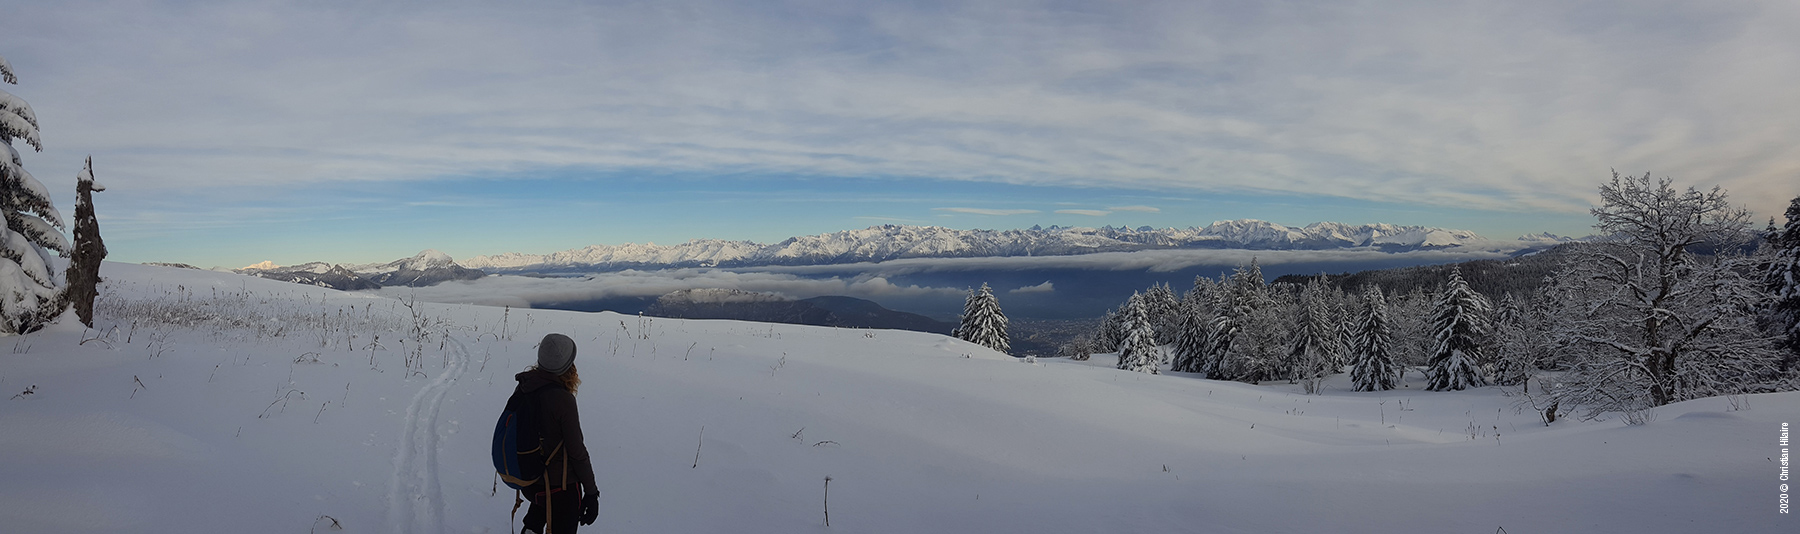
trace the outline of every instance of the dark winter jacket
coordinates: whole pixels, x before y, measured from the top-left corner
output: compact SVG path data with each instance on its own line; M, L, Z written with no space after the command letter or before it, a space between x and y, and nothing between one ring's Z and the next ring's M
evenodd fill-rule
M561 456L548 467L546 477L549 488L567 488L572 491L577 484L589 492L596 491L595 477L588 452L585 446L575 396L566 389L558 377L546 371L535 369L514 375L519 384L515 392L534 394L540 411L538 423L546 450L553 450L560 444L566 456Z

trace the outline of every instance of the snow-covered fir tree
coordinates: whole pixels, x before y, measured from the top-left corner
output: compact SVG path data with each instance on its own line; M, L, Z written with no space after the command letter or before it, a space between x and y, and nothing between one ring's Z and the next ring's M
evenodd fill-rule
M1218 312L1210 328L1202 370L1209 378L1257 383L1287 376L1283 366L1288 348L1292 323L1291 308L1277 290L1266 283L1255 259L1247 266L1240 266L1229 275L1221 278L1216 307Z
M1769 321L1771 333L1779 339L1786 352L1781 359L1780 370L1785 373L1800 370L1800 195L1791 201L1785 213L1786 222L1783 227L1769 231L1764 246L1770 249L1767 273L1765 279L1771 298Z
M1518 322L1523 314L1522 304L1519 301L1512 293L1505 293L1502 297L1494 312L1494 323L1497 325Z
M108 254L100 234L96 216L92 203L92 193L106 190L103 185L95 181L90 156L77 178L77 201L73 226L74 240L70 263L66 273L65 299L72 305L83 324L91 328L93 324L93 305L98 293L97 286L100 281L99 272L101 263Z
M1208 340L1211 336L1210 329L1215 319L1212 315L1210 306L1206 306L1198 299L1190 298L1181 305L1182 315L1179 332L1173 348L1172 363L1172 370L1180 372L1203 372Z
M1221 289L1220 283L1204 276L1196 276L1191 288L1182 298L1184 304L1201 306L1205 312L1215 313L1219 304Z
M1259 268L1254 258L1248 267L1240 266L1228 277L1222 276L1215 305L1217 313L1207 331L1209 336L1204 346L1201 370L1209 379L1234 380L1230 358L1236 339L1249 315L1264 297L1262 293L1267 289Z
M1440 300L1433 320L1435 348L1427 374L1427 391L1451 391L1487 385L1478 363L1484 359L1482 341L1489 334L1487 316L1492 310L1486 298L1473 291L1462 277L1459 269L1452 269L1449 281Z
M1335 297L1332 309L1333 324L1337 325L1336 342L1339 349L1335 353L1336 359L1331 362L1331 367L1334 371L1343 369L1351 363L1351 357L1350 350L1354 345L1356 337L1355 331L1356 323L1356 303L1345 293L1334 288L1331 292Z
M52 203L47 189L24 169L20 154L11 144L16 139L41 152L42 148L36 116L26 101L0 89L0 145L6 148L0 155L0 214L5 220L5 228L0 230L0 333L24 333L39 329L63 310L64 302L60 297L49 251L64 252L69 248L61 232L63 218ZM11 65L0 56L0 80L15 85L17 80Z
M1592 209L1598 233L1612 238L1580 248L1557 275L1552 335L1558 349L1574 357L1572 368L1551 384L1552 400L1564 406L1583 405L1591 416L1604 411L1633 411L1694 398L1740 392L1775 376L1776 349L1757 323L1757 314L1769 296L1761 281L1750 277L1755 260L1736 253L1752 236L1748 211L1729 203L1723 189L1678 191L1669 179L1621 176L1615 172L1611 182L1600 187L1601 207ZM1692 249L1703 248L1720 253L1705 256Z
M1123 321L1125 336L1118 350L1118 369L1155 374L1160 372L1161 351L1155 343L1154 332L1144 305L1142 295L1134 293L1124 308Z
M1398 370L1390 351L1392 333L1385 298L1378 286L1372 284L1365 287L1364 307L1356 329L1352 351L1351 378L1354 391L1381 391L1395 389Z
M971 291L966 301L960 325L953 333L955 337L987 347L1003 353L1010 352L1010 342L1007 329L1008 322L988 284L984 283L979 289Z
M1098 352L1115 352L1123 339L1125 330L1123 325L1124 313L1123 308L1115 308L1107 312L1101 319L1100 324L1094 333L1091 343L1094 350Z
M1181 320L1180 302L1168 284L1154 284L1143 292L1143 303L1154 332L1156 341L1158 345L1173 343L1178 334Z
M1296 328L1295 314L1296 300L1285 288L1271 286L1261 292L1259 302L1238 319L1242 329L1234 339L1224 359L1225 373L1234 380L1253 383L1289 378L1290 370L1284 365Z
M1207 363L1212 352L1210 345L1214 337L1211 331L1219 317L1219 309L1221 305L1222 291L1219 283L1205 276L1196 276L1192 288L1183 296L1180 307L1182 316L1176 337L1173 357L1174 363L1173 371L1207 373Z
M1220 313L1213 317L1213 323L1205 328L1207 338L1203 344L1199 371L1205 374L1206 378L1217 380L1232 380L1229 357L1237 337L1241 332L1246 310L1222 309Z
M1537 368L1542 355L1549 351L1540 314L1528 311L1512 293L1505 293L1495 311L1489 364L1482 369L1496 384L1506 386L1525 385L1529 394L1528 381Z
M1249 266L1237 268L1223 284L1219 318L1213 324L1204 371L1211 378L1257 383L1289 376L1283 365L1288 351L1294 327L1291 299L1284 291L1269 286L1264 280L1257 262L1253 260Z
M1341 328L1336 320L1328 288L1322 278L1316 278L1304 287L1300 293L1297 305L1296 331L1284 365L1290 373L1288 377L1290 381L1319 378L1336 372L1339 359Z

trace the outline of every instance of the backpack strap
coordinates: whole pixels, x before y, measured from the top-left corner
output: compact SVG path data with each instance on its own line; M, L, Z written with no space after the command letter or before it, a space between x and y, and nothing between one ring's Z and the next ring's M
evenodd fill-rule
M552 525L555 517L553 512L554 492L547 486L547 475L543 477L546 481L546 488L544 502L546 507L544 534L552 534ZM562 489L566 491L567 465L566 454L562 448L563 444L559 443L546 457L545 464L547 473L549 465L559 454L564 456L563 479L561 483Z
M512 509L512 521L517 521L517 512L525 500L522 497L522 490L515 489L515 503ZM511 522L509 522L509 530L510 528Z

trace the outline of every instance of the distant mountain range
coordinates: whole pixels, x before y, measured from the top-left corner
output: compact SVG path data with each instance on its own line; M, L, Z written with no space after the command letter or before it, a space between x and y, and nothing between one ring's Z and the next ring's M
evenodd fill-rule
M862 229L790 238L774 244L699 238L673 247L652 244L600 245L542 255L517 253L478 256L459 262L434 249L392 262L350 265L315 262L283 267L266 262L232 271L246 275L345 290L363 290L391 286L427 286L451 280L472 280L495 274L558 274L699 267L744 268L771 266L807 266L882 262L900 259L1059 256L1166 249L1367 250L1394 252L1447 249L1469 246L1515 253L1546 249L1573 239L1547 234L1529 235L1508 241L1491 241L1471 231L1385 224L1351 225L1329 222L1290 227L1259 220L1233 220L1193 228L1038 227L1016 230L960 230L929 226L882 225ZM779 322L816 323L818 310L790 302L783 304L759 304L764 315L793 312L794 317ZM810 303L844 317L848 310ZM922 324L903 328L929 331L938 327ZM921 283L941 285L964 282L935 280Z
M1384 224L1351 225L1326 221L1296 228L1247 218L1191 228L1037 227L1021 230L963 230L926 226L887 225L788 239L775 244L709 239L699 239L672 246L650 244L598 245L547 254L510 253L478 256L461 261L461 266L497 273L546 273L694 267L741 267L844 264L914 258L940 258L1077 255L1106 252L1191 248L1274 250L1311 250L1367 248L1393 252L1451 248L1490 241L1467 230ZM1546 234L1520 237L1520 248L1551 245L1569 239Z
M385 263L342 265L314 262L290 266L278 266L268 261L232 271L237 273L264 278L345 290L377 289L384 286L402 286L423 287L451 280L470 280L484 277L487 273L459 265L449 256L436 250L425 250L412 257Z

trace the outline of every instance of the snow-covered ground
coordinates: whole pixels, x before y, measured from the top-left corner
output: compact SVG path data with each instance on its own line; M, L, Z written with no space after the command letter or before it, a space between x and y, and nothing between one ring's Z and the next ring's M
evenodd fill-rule
M1800 521L1777 513L1780 424L1800 422L1800 393L1703 399L1660 408L1650 423L1565 420L1548 427L1495 387L1452 393L1423 392L1416 373L1409 389L1353 394L1339 376L1318 396L1287 384L1254 385L1116 371L1108 360L1024 362L939 335L417 303L214 272L107 263L100 328L86 331L70 317L45 331L0 340L0 532L507 532L512 494L496 490L487 451L495 418L542 334L561 331L578 340L583 422L604 496L597 532L719 532L1291 532L1300 533L1795 532Z

